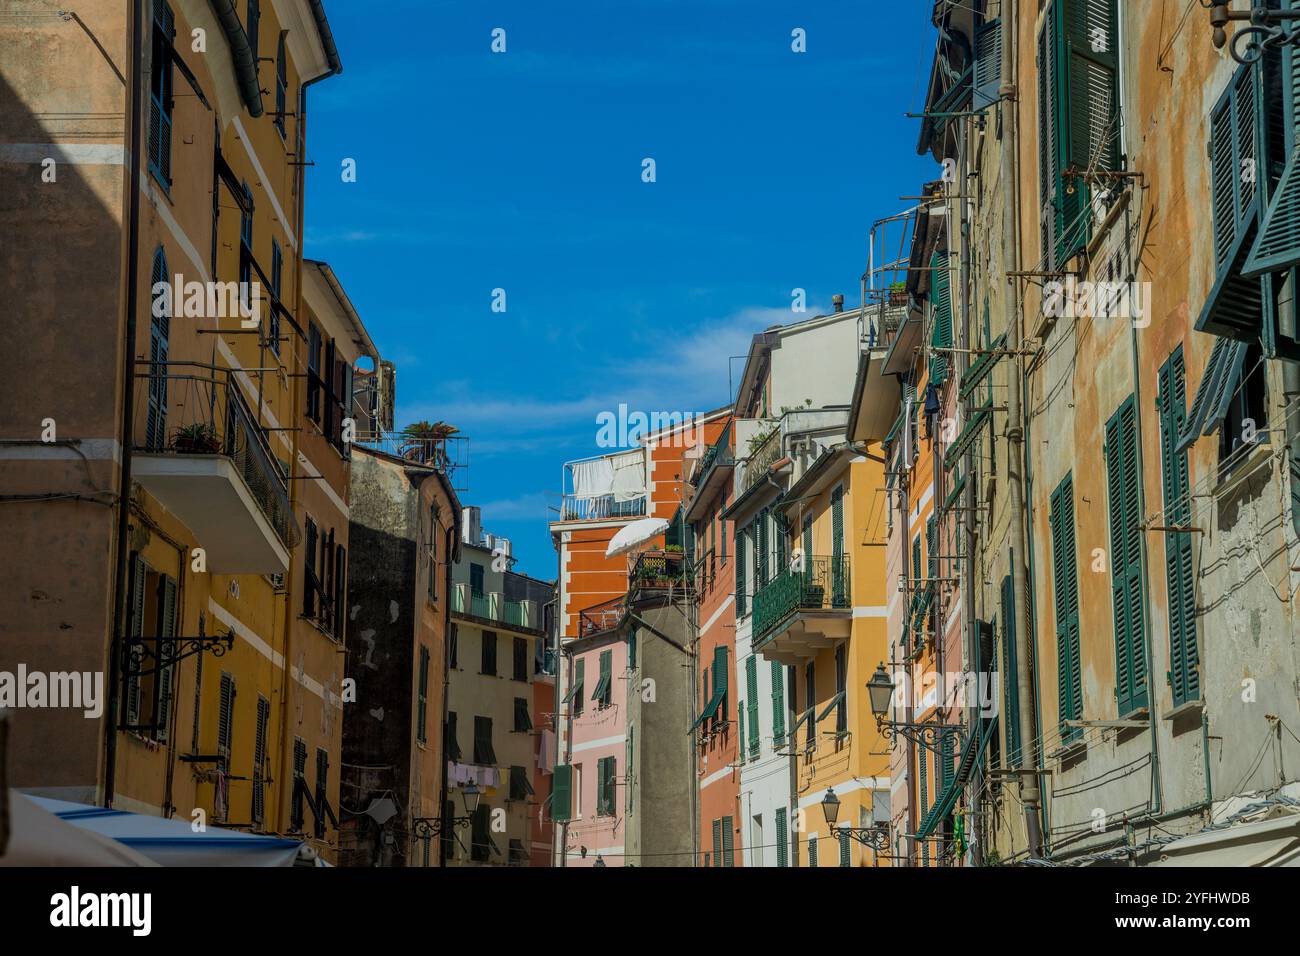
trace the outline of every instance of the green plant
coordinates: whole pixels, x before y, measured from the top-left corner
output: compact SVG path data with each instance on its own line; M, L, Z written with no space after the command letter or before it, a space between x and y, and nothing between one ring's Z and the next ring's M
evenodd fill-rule
M213 452L219 449L220 445L213 425L206 423L194 423L178 428L173 439L173 446L176 450L184 452Z

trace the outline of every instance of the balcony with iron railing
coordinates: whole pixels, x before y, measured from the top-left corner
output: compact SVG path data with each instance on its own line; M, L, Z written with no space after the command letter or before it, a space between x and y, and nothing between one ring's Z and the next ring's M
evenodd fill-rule
M514 629L540 633L542 629L540 610L536 602L503 600L500 592L474 593L470 584L463 582L453 585L451 612L462 617Z
M736 498L773 474L772 467L788 457L793 467L786 473L790 481L797 481L806 469L831 447L844 441L850 410L845 406L795 408L784 411L778 419L765 425L749 440L750 452L736 480L735 492Z
M686 572L685 555L680 551L655 550L641 553L637 558L629 575L629 584L628 589L630 593L652 590L665 590L671 588L689 589L692 585L691 577Z
M613 494L596 497L583 497L567 494L562 497L559 520L564 521L632 519L646 516L647 499L644 495L626 500L618 500Z
M280 574L288 569L291 550L301 538L292 510L284 471L272 452L267 437L229 369L197 363L139 361L133 383L136 413L132 432L133 478L191 530L203 551L209 572Z
M444 474L457 492L468 491L469 443L468 436L456 434L443 435L434 433L424 434L409 429L401 432L359 432L355 444L421 465L434 468Z
M758 587L753 597L753 618L752 631L755 651L781 663L793 664L811 658L818 649L825 648L848 636L852 617L851 575L849 557L844 555L825 557L797 557L771 579Z
M623 594L579 611L578 638L585 638L617 627L627 612L627 594Z

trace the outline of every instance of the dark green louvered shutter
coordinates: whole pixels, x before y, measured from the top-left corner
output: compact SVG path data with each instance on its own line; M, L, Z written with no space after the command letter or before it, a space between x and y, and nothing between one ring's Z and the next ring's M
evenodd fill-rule
M1082 728L1065 726L1065 721L1082 719L1082 700L1079 613L1072 477L1068 474L1051 496L1049 518L1053 549L1053 579L1057 646L1058 690L1058 714L1063 742L1073 742L1082 735Z
M954 776L955 731L946 731L941 734L940 743L939 769L938 777L940 788L947 788Z
M952 301L947 253L936 250L931 257L933 319L930 344L936 350L952 348ZM931 354L929 366L929 379L932 384L939 385L946 381L949 364L947 352L936 351Z
M168 290L155 300L152 289L161 283L169 283L167 259L163 248L159 246L155 251L152 268L150 304L150 371L145 429L145 447L156 452L167 446L167 406L169 343L171 295Z
M1145 651L1145 592L1142 567L1140 474L1134 397L1130 396L1107 423L1105 455L1107 470L1111 550L1112 602L1116 650L1116 698L1121 718L1148 705Z
M752 654L746 659L746 695L749 723L749 738L748 742L751 758L757 757L760 751L760 734L757 671L757 657Z
M837 834L839 845L839 867L851 867L850 844L850 838L847 828L840 828Z
M1200 697L1196 626L1196 612L1192 533L1167 531L1164 536L1170 635L1170 680L1174 707ZM1161 369L1158 380L1161 429L1162 487L1166 526L1189 527L1192 521L1187 453L1176 448L1177 438L1186 427L1185 373L1182 350L1180 346Z
M228 771L233 738L233 712L236 693L234 679L228 672L222 672L220 682L219 705L218 740L217 747L219 754L226 759L226 768Z
M1056 265L1058 240L1061 230L1058 196L1064 192L1058 143L1058 107L1060 80L1058 73L1059 65L1060 29L1057 16L1058 6L1054 5L1045 18L1038 36L1037 68L1038 76L1039 157L1041 248L1043 268L1050 271Z
M719 697L718 709L715 713L715 721L724 723L728 720L729 686L729 654L727 646L717 646L714 650L714 656L712 665L714 694Z
M747 612L746 595L746 544L747 534L744 528L737 524L736 529L735 560L735 602L736 614L737 618L745 616Z
M721 819L722 833L722 839L723 867L734 867L734 821L732 817L726 816Z
M833 606L838 608L847 607L849 598L848 570L845 558L844 493L843 486L837 486L833 491L831 497L832 527L832 598Z
M917 817L923 818L929 810L929 792L927 758L927 747L923 745L917 748L918 762L918 803L920 812Z
M807 845L809 865L810 868L815 868L819 865L818 860L818 839L814 836L809 838Z
M1007 763L1009 767L1019 767L1021 763L1020 715L1019 706L1017 656L1017 625L1015 611L1014 587L1011 575L1007 575L1002 580L1000 613L1002 625L1002 668L1005 699L1003 710L1005 717L1005 738L1007 742Z
M719 868L722 864L722 822L719 818L712 821L712 841L713 849L711 866Z
M1003 52L1003 40L1000 20L993 20L980 28L976 34L975 43L974 94L974 108L979 109L997 101L1001 78L1001 64Z
M787 808L779 807L775 810L777 851L777 867L789 867L789 849L787 827Z
M781 746L785 736L785 716L784 665L771 661L771 696L773 716L773 733L775 741L775 746Z
M764 509L755 517L756 527L757 557L756 564L757 571L756 590L766 584L769 579L769 527L768 510Z
M747 703L742 702L738 705L737 718L738 722L737 741L737 752L739 762L743 763L747 761L746 740L746 717Z
M558 822L565 822L571 820L571 809L572 765L559 765L554 768L550 801L551 819Z
M427 703L429 652L422 644L419 649L419 669L417 703L417 740L422 743L427 742Z
M265 818L265 791L268 729L270 709L270 702L259 694L257 704L257 716L254 745L252 811L252 818L255 823L262 824Z

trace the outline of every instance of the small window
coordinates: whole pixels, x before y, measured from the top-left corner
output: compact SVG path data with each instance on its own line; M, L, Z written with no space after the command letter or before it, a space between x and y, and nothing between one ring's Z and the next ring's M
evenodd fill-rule
M1266 374L1259 343L1252 343L1247 349L1243 360L1240 384L1229 401L1221 426L1219 458L1222 475L1229 474L1248 454L1243 448L1266 441L1268 422Z
M513 730L516 732L529 732L533 729L527 699L515 697L514 700L514 723Z
M510 769L509 790L511 800L525 800L535 792L529 780L527 770L523 767L513 765Z
M513 642L513 680L526 682L528 678L528 642L526 638L514 637Z
M497 763L493 742L492 721L490 717L475 716L474 764L490 766Z
M458 669L458 626L451 622L447 644L447 663L449 669Z
M471 563L470 568L470 573L471 593L475 596L480 596L484 595L484 566L475 563Z
M497 657L496 652L497 636L494 632L486 631L482 633L481 658L481 675L497 675Z
M427 703L429 668L429 652L422 644L419 649L419 670L417 704L417 729L418 741L422 744L427 741Z
M448 710L444 733L444 748L446 752L446 758L450 761L455 762L461 760L461 752L458 741L457 722L457 712Z

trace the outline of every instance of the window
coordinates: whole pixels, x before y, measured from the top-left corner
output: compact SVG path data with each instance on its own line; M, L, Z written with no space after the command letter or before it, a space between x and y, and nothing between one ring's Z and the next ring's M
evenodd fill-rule
M424 744L427 740L427 702L429 667L429 654L427 648L421 645L419 649L419 668L417 702L417 735L419 743Z
M283 257L279 243L273 237L272 242L271 271L271 301L268 318L268 344L271 350L275 355L279 356L281 347L280 336L280 307L282 283Z
M168 741L175 683L175 664L158 668L150 666L151 653L167 654L168 639L176 637L180 615L178 586L175 579L152 570L136 552L131 555L131 575L128 612L130 632L130 659L140 658L134 669L143 672L124 675L125 712L123 726L164 743Z
M1058 713L1062 743L1072 743L1082 737L1082 727L1067 727L1066 721L1083 719L1080 647L1080 615L1078 587L1072 476L1067 475L1051 497L1049 519L1052 542L1052 559L1057 647L1058 693Z
M458 741L457 720L457 712L448 710L444 732L444 744L446 752L446 759L453 762L461 760L461 752Z
M808 850L808 864L810 868L814 868L818 867L818 839L816 835L809 835L807 848Z
M241 302L247 312L252 309L253 247L253 200L251 190L246 180L241 186L246 211L241 210L239 276Z
M789 848L787 838L787 808L780 807L775 810L776 849L777 861L777 867L787 867Z
M147 396L146 447L151 450L160 450L168 443L167 420L167 403L169 338L170 322L170 296L165 293L155 301L157 306L150 309L150 374ZM151 290L162 282L170 285L167 261L164 249L161 245L155 251L152 270Z
M1020 722L1017 659L1017 625L1015 611L1014 586L1012 577L1008 574L1002 580L1000 596L1000 614L1002 625L1002 666L1004 694L1005 698L1002 711L1005 716L1003 730L1007 744L1007 766L1017 768L1021 765Z
M612 650L601 651L599 658L599 678L591 699L596 701L598 708L610 707L612 697Z
M509 792L511 800L524 800L535 793L529 780L526 768L518 766L510 767Z
M276 107L275 125L282 139L286 136L286 129L287 89L288 83L287 76L286 31L281 31L278 43L276 62L276 85L275 89Z
M497 675L497 660L496 653L497 635L490 631L483 631L481 641L481 675Z
M1259 343L1252 343L1244 350L1241 376L1228 399L1220 431L1219 461L1223 475L1230 473L1244 458L1243 449L1263 440L1268 421L1265 368Z
M936 249L932 255L930 263L932 282L930 299L932 307L932 321L930 343L932 351L929 363L929 383L934 386L941 386L947 379L949 360L946 350L952 348L952 301L947 251Z
M583 764L573 764L572 781L573 809L573 817L578 818L582 817L583 803Z
M815 707L816 699L815 663L810 660L805 666L805 701L807 709L810 710ZM816 743L817 721L816 717L810 713L807 720L807 727L805 745L808 750L814 749Z
M492 851L495 845L490 833L490 807L486 802L478 804L472 815L471 831L471 860L475 862L488 862Z
M270 703L268 699L259 694L257 704L257 719L254 746L251 819L260 828L265 819L265 792L267 757L267 744Z
M318 840L324 838L326 832L325 823L325 812L328 800L328 780L329 758L328 751L322 748L318 748L316 753L317 761L317 772L315 792L315 803L313 809L315 821L315 835Z
M759 868L763 865L764 850L762 814L753 815L751 823L751 865Z
M1143 559L1141 482L1135 400L1131 395L1107 422L1104 452L1107 476L1110 538L1110 565L1112 581L1112 603L1116 652L1116 697L1121 718L1148 706L1145 636L1145 586L1142 564Z
M217 749L224 761L226 770L229 771L231 750L233 739L233 722L236 691L233 675L223 671L221 675L219 698L219 716Z
M484 596L484 566L474 563L470 563L470 573L471 593L475 596Z
M448 669L458 669L458 628L455 623L451 623L450 626L447 648Z
M771 673L771 694L774 746L779 747L784 746L786 708L784 684L784 666L774 661L770 663Z
M493 745L492 732L492 719L488 717L476 716L475 721L473 763L481 765L495 765L497 761Z
M293 796L291 802L291 813L290 828L291 832L302 832L304 822L305 771L307 756L307 750L305 742L300 738L295 738L294 745L293 786Z
M513 680L518 681L528 681L528 642L526 638L514 637L513 642Z
M1164 535L1167 593L1169 613L1170 679L1174 707L1200 698L1196 623L1196 607L1192 533L1166 531ZM1182 349L1180 345L1159 371L1157 403L1161 427L1162 487L1165 515L1163 523L1172 527L1190 527L1192 519L1187 453L1175 447L1186 426L1186 386Z
M149 115L148 168L165 190L169 190L171 183L171 149L173 114L173 71L174 13L166 0L154 0L153 7Z
M835 655L836 679L836 702L835 707L836 735L843 735L847 733L847 705L846 701L847 679L847 643L842 643L836 648Z
M839 867L851 867L850 836L847 827L840 827L837 835L839 844Z
M584 705L585 659L579 658L574 665L575 671L574 684L569 693L572 705L572 713L574 717L580 716L583 712Z
M598 816L611 816L615 814L616 785L615 781L616 767L616 758L612 757L598 758L597 767L597 801L596 812Z
M749 537L747 530L738 526L736 539L735 572L735 605L737 618L744 617L747 613L746 550Z
M513 730L516 732L531 732L532 726L527 698L514 697L513 720Z
M1067 170L1118 171L1119 147L1118 21L1115 0L1054 0L1046 11L1038 40L1039 164L1042 251L1047 271L1060 270L1071 256L1083 248L1091 237L1091 190L1082 178L1067 179Z
M323 382L321 374L323 339L320 331L314 323L309 323L307 359L308 363L307 386L307 416L318 425L321 423Z

